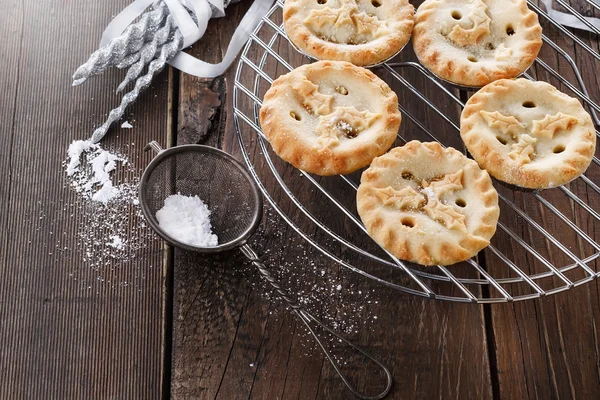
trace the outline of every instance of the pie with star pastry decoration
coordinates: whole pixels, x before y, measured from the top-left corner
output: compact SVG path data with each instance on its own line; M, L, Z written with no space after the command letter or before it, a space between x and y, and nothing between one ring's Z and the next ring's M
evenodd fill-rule
M581 175L588 167L595 153L596 135L592 119L578 100L558 91L554 86L544 82L536 82L521 78L515 80L509 79L499 80L484 87L469 99L461 115L461 136L473 158L495 178L509 184L531 189L540 189L563 185Z
M498 196L487 172L481 170L475 161L469 159L453 148L443 148L439 143L422 143L418 141L412 141L401 147L396 147L386 154L376 158L368 169L363 172L357 194L357 210L370 236L383 248L400 259L424 265L451 265L468 259L487 246L495 231L499 215Z
M401 122L397 96L387 84L367 69L342 61L320 61L315 63L304 65L276 79L265 95L260 112L261 128L277 155L301 170L319 175L347 174L369 165L372 159L386 152L395 141Z
M412 39L415 53L422 64L440 78L463 86L480 87L498 79L516 77L527 69L533 63L542 45L542 29L538 21L537 14L529 9L526 0L493 1L487 0L426 0L417 9Z
M362 66L371 66L385 61L401 50L410 38L414 17L414 7L406 0L286 0L283 11L284 25L286 33L294 45L301 51L316 59L346 61Z

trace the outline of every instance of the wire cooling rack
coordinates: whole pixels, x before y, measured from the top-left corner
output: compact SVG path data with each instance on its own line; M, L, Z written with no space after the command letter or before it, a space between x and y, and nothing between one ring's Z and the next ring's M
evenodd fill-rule
M453 266L425 267L399 260L376 245L367 235L354 204L361 171L347 176L319 177L302 172L279 159L272 151L260 128L258 114L264 94L274 79L296 67L311 60L295 51L285 34L282 22L282 2L277 2L254 31L241 56L235 77L233 104L235 122L243 158L265 197L286 222L309 243L328 257L358 274L400 291L431 298L463 302L492 303L531 299L564 291L591 281L600 276L600 212L591 205L600 203L600 159L595 156L589 170L578 179L562 187L536 192L515 191L494 181L499 194L501 217L491 245L474 258ZM396 145L401 145L409 140L434 141L466 151L458 134L460 112L469 94L440 81L414 60L414 55L408 47L400 53L399 62L386 63L373 70L397 92L403 120ZM580 100L589 110L597 126L600 106L591 99L579 68L585 68L587 79L600 64L600 55L595 48L594 35L587 39L580 37L551 19L545 10L530 2L529 7L539 14L544 30L542 52L524 76L529 79L544 79ZM557 0L558 4L574 15L597 35L600 31L570 5L561 0ZM592 0L581 3L591 10L600 10ZM572 54L577 54L577 64Z

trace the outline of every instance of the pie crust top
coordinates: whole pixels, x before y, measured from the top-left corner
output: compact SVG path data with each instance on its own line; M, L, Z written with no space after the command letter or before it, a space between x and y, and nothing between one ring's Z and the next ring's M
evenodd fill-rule
M542 45L542 32L536 13L528 9L526 0L507 0L501 1L479 0L426 0L417 10L413 35L413 42L415 53L422 64L440 78L463 86L480 87L501 78L513 78L521 74L533 63Z
M406 0L286 0L283 12L285 30L292 43L303 52L318 59L347 61L359 66L371 66L385 61L401 50L410 38L414 22L414 7Z
M469 99L461 115L461 137L475 160L494 177L509 184L532 189L548 188L564 184L576 178L586 170L594 156L596 140L596 134L591 117L584 109L578 100L563 93L548 83L531 81L522 78L499 80L484 87Z
M387 84L367 69L342 61L321 61L301 66L275 80L265 95L260 112L261 127L275 152L283 159L301 170L319 175L347 174L369 165L373 158L386 152L392 145L396 137L401 121L397 97Z
M396 147L386 154L375 159L370 166L362 175L357 195L357 210L370 236L382 247L398 258L424 265L449 265L468 259L487 246L496 229L499 214L498 195L487 172L481 170L475 161L469 159L453 148L444 148L438 143L422 143L418 141L412 141L401 147Z

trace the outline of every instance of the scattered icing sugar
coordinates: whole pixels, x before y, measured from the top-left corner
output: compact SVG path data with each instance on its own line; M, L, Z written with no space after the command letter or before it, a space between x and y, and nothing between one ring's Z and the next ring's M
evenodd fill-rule
M366 284L361 280L348 279L352 274L327 258L307 244L303 238L286 231L288 225L273 209L265 204L265 223L257 232L250 245L254 246L265 264L272 269L273 276L294 296L304 309L321 319L327 326L344 335L355 334L364 329L370 329L374 320L373 316L380 314L375 312L380 306L383 291L375 285ZM251 281L253 286L257 287L261 297L270 300L276 299L280 306L273 307L269 317L276 319L286 314L287 303L279 298L268 282L261 278L252 264L243 264L240 273L245 273L252 277ZM306 347L308 356L315 342L307 330L296 331L300 338L300 345ZM325 238L321 244L327 248L336 242Z
M70 258L75 251L81 258L82 264L87 266L97 274L96 279L90 279L89 271L79 268L71 272L73 279L85 284L88 288L108 284L114 287L129 286L138 286L145 279L146 271L138 270L132 276L127 268L134 264L136 259L150 248L158 248L161 241L144 219L138 197L138 188L141 171L123 155L118 152L105 150L101 145L86 141L78 140L71 143L68 149L68 157L63 163L66 173L65 186L74 190L76 197L64 205L63 211L72 217L78 216L75 240L72 244L65 239L72 236L72 231L65 231L56 245ZM62 242L70 243L66 248Z
M431 187L425 187L427 188L422 188L421 191L423 193L429 198L434 199L436 199L436 195L434 191Z
M215 247L218 243L218 239L216 235L212 233L210 221L210 211L205 203L197 196L186 196L179 194L170 196L165 199L164 206L156 213L156 217L159 222L159 226L172 238L189 245L200 247Z
M72 187L79 193L92 200L106 204L110 201L120 196L124 187L118 186L114 186L110 177L110 173L116 169L118 161L123 165L127 165L127 159L123 156L115 154L101 148L101 146L89 141L75 141L70 144L68 151L68 155L69 159L66 168L67 176L70 177Z
M66 170L68 176L74 175L76 171L78 171L80 164L80 159L82 154L92 149L96 149L97 145L90 141L85 141L79 140L71 143L68 149L68 153L69 161Z
M112 235L109 237L111 240L111 241L106 243L107 245L112 247L118 249L122 250L124 247L124 242L122 238L116 235Z
M126 121L122 123L121 128L130 129L134 128L133 127L133 125L127 121Z
M125 160L116 155L102 149L98 148L94 156L89 162L92 167L93 174L93 178L90 182L91 186L96 183L103 185L109 181L110 177L109 173L115 170L116 166L116 161L123 161Z
M343 131L351 132L353 130L351 124L350 126L347 122L342 120L338 123L338 127Z
M112 185L112 181L108 180L103 184L102 188L93 194L91 200L96 201L106 204L115 198L121 193L120 190Z

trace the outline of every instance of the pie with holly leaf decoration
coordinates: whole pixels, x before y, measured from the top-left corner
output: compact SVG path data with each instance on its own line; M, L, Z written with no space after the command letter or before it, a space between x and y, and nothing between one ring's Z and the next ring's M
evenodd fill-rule
M558 91L554 86L544 82L536 82L521 78L514 80L505 79L497 81L484 87L469 99L461 115L461 136L469 151L482 168L486 169L493 177L509 184L531 189L539 189L560 186L576 178L584 172L590 164L595 152L596 134L592 119L578 100Z
M498 79L516 77L526 70L534 61L542 45L542 29L539 24L537 14L528 8L526 0L493 1L489 0L426 0L419 7L416 14L413 35L413 44L415 52L420 62L436 75L443 79L463 86L480 87Z
M346 61L362 66L371 66L385 61L400 51L409 40L414 22L414 7L406 0L285 0L283 14L285 31L292 42L301 51L316 59Z
M304 65L276 79L265 95L260 112L261 127L275 152L283 159L303 171L320 175L348 174L369 165L372 159L386 152L395 141L401 121L397 97L387 84L367 69L342 61L321 61Z
M499 214L498 195L487 172L481 170L475 161L469 159L453 148L443 148L440 144L412 141L401 147L396 147L386 154L375 159L367 170L363 172L357 194L357 210L370 236L383 248L400 259L424 265L448 265L457 263L468 259L487 246L496 229Z

